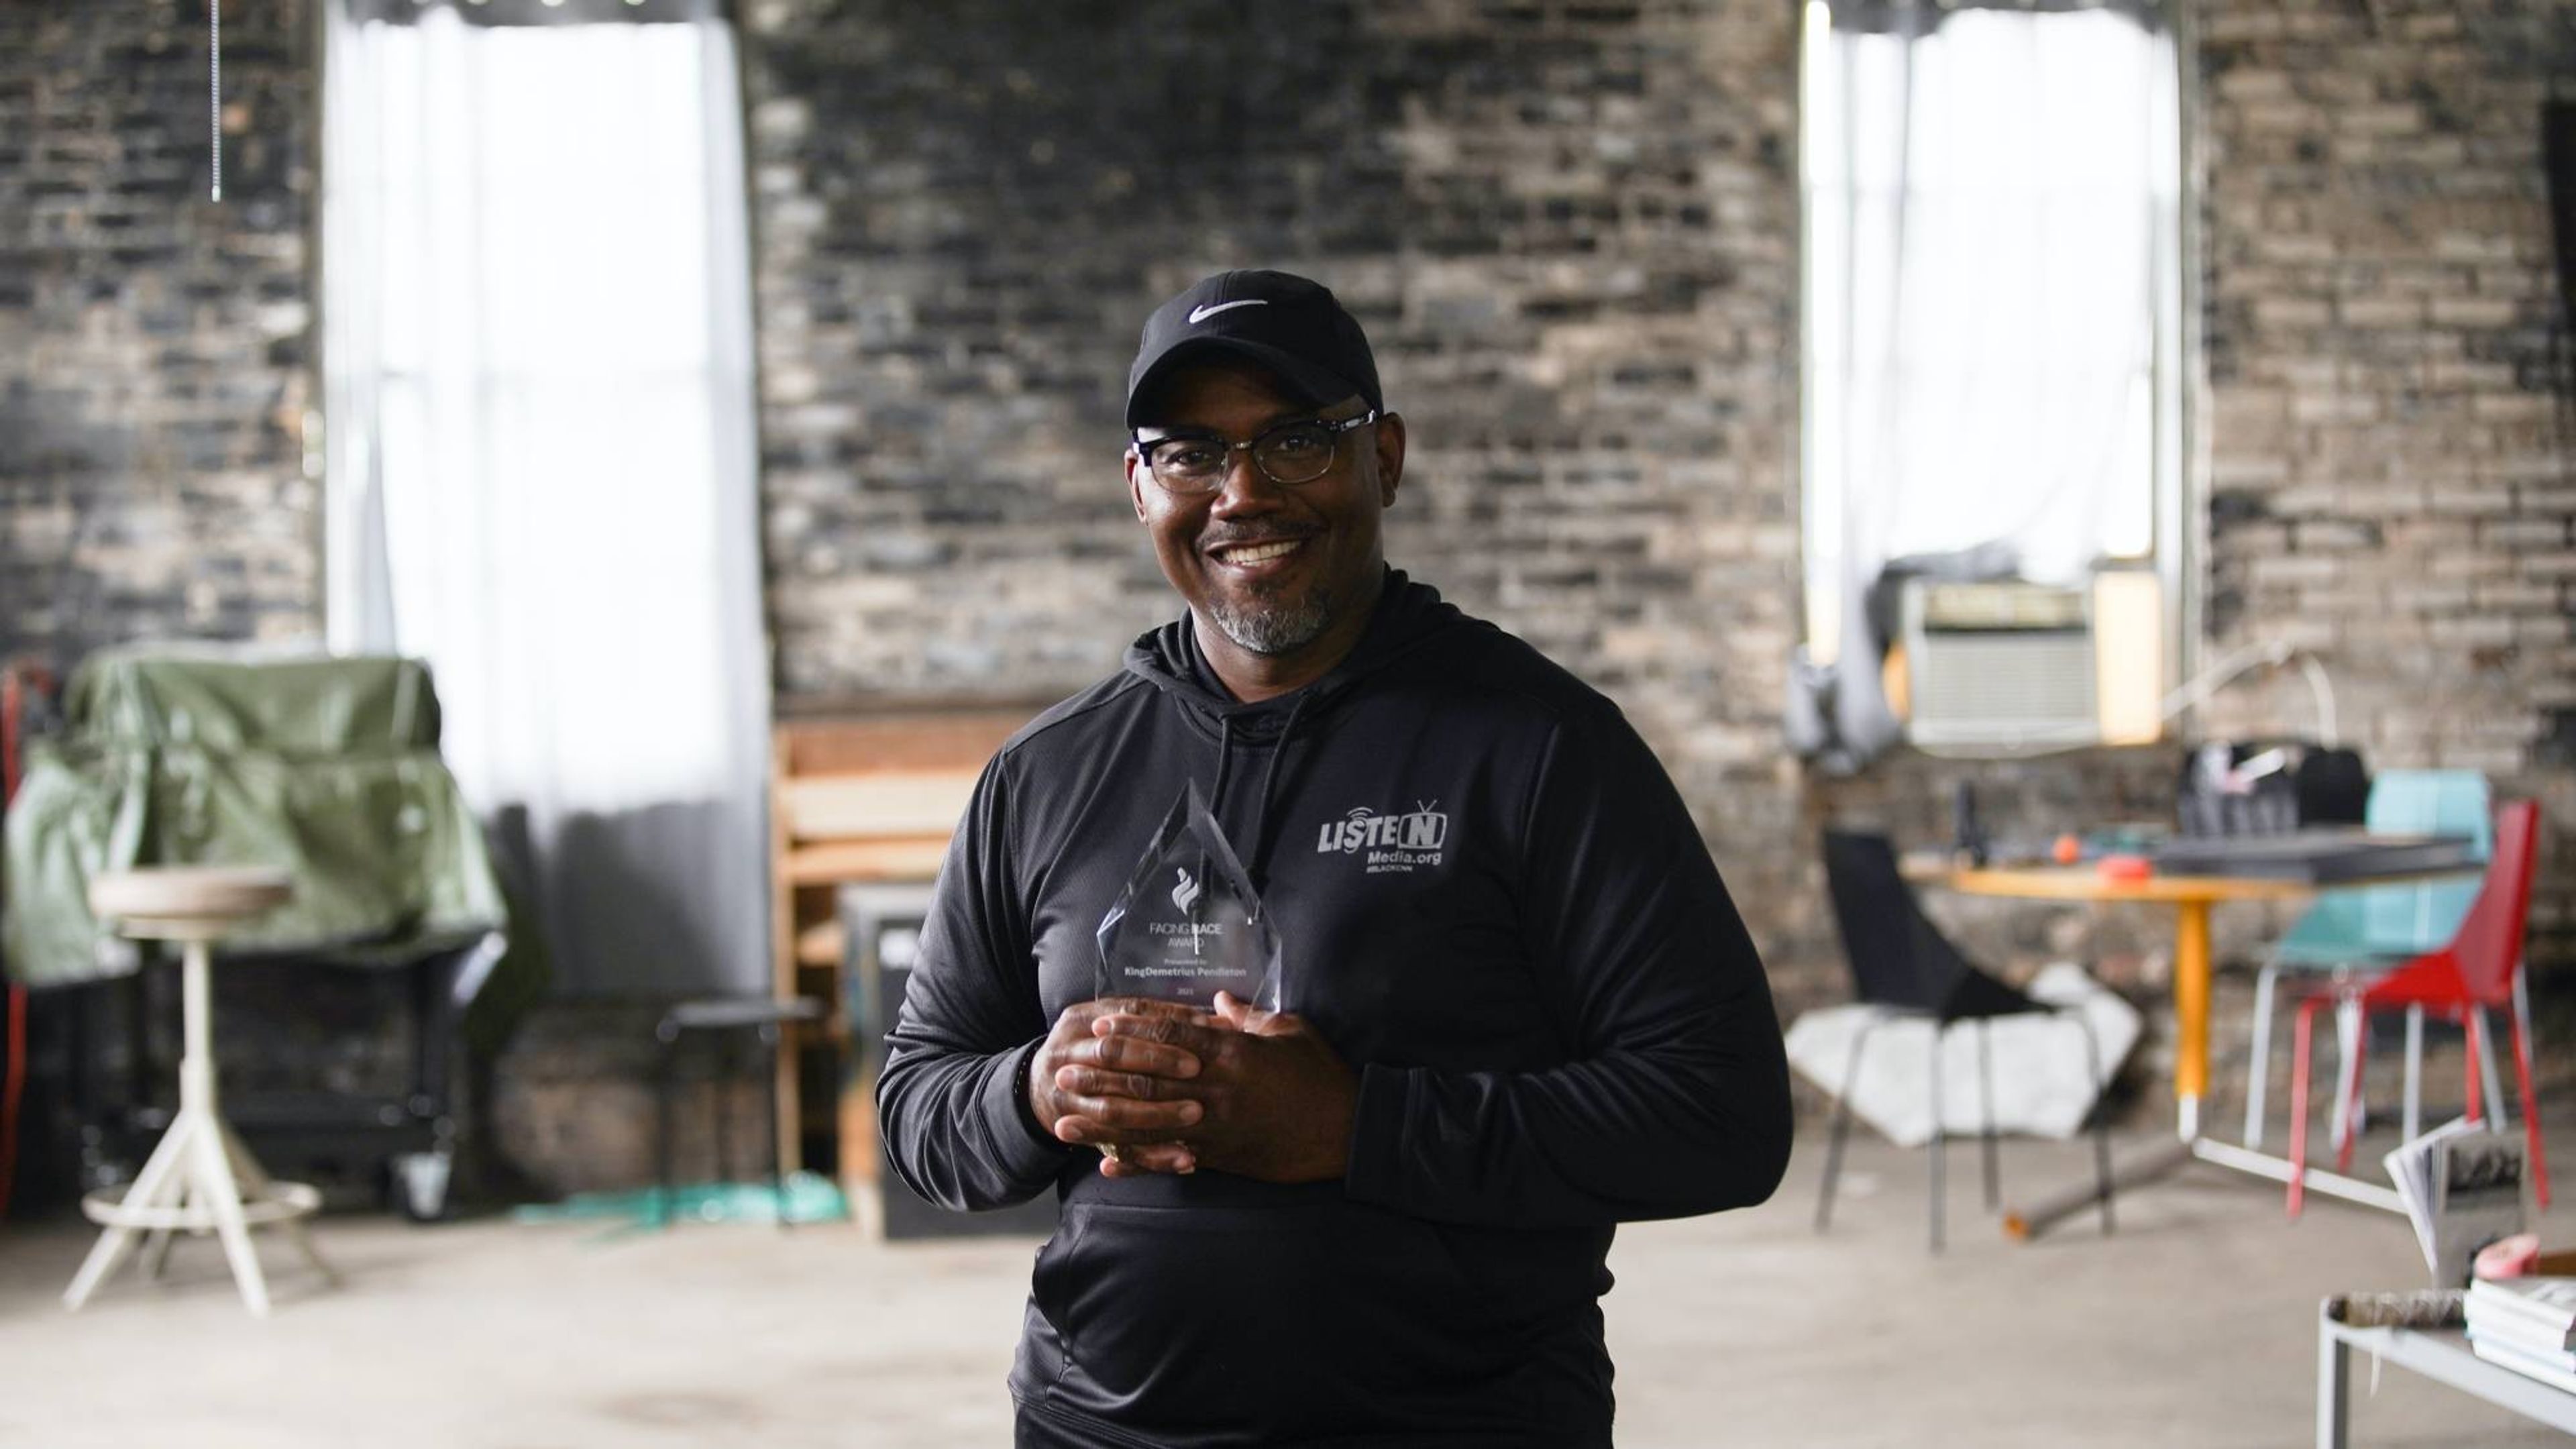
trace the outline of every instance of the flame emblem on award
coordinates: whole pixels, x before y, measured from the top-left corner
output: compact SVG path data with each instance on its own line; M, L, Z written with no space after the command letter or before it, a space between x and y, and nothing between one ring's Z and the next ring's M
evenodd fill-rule
M1171 892L1171 898L1178 910L1194 921L1188 937L1192 956L1196 958L1203 955L1203 944L1195 924L1194 906L1200 897L1201 887L1184 868L1175 867L1178 883Z
M1100 997L1137 996L1208 1010L1220 991L1271 1010L1282 1010L1280 941L1261 909L1260 895L1194 784L1186 784L1094 934L1099 955L1095 994Z

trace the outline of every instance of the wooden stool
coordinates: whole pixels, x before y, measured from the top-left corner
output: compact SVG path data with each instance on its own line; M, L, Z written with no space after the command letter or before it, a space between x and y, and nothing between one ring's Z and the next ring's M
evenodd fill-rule
M245 1303L256 1317L269 1314L269 1296L248 1228L279 1223L327 1282L338 1280L308 1239L300 1219L318 1209L320 1196L309 1185L271 1181L219 1113L210 1030L210 943L292 897L290 878L275 870L223 868L156 868L99 877L88 888L91 911L127 937L183 942L183 1042L179 1110L142 1169L120 1196L112 1189L87 1195L82 1212L106 1228L63 1297L68 1309L78 1310L119 1263L139 1232L151 1234L144 1261L147 1277L158 1278L175 1231L219 1235Z

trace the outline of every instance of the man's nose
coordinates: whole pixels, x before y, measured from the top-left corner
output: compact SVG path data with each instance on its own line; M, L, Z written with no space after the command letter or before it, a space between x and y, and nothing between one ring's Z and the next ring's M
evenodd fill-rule
M1248 448L1229 452L1227 466L1211 504L1212 512L1223 515L1262 511L1275 503L1282 487L1262 472Z

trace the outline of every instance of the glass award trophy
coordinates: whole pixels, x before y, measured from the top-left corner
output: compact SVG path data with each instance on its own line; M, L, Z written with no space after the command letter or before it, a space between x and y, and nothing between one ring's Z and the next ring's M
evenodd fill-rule
M1218 991L1267 1010L1281 1010L1280 946L1245 870L1193 783L1177 800L1097 930L1099 997L1145 997L1209 1010Z

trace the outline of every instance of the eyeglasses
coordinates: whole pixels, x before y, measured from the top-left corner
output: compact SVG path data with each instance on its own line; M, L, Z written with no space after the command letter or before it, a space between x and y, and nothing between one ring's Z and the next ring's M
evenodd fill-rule
M1340 435L1378 420L1381 414L1373 408L1357 417L1336 421L1309 419L1280 424L1245 442L1229 442L1215 435L1186 434L1156 438L1131 437L1131 447L1161 486L1175 494L1199 495L1219 489L1237 451L1248 451L1261 475L1284 486L1302 485L1321 477L1335 463Z

